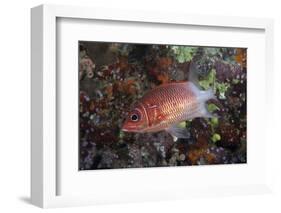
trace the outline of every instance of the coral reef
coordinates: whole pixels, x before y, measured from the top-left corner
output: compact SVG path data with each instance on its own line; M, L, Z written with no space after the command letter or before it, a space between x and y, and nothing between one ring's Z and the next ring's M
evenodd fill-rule
M151 45L89 42L79 41L79 50L79 170L125 168L200 165L246 163L246 85L247 81L246 68L246 49L241 48L199 47L160 45ZM121 127L128 111L133 103L154 87L164 83L188 80L191 68L198 75L199 85L206 90L212 88L217 99L208 102L208 110L216 116L210 119L198 118L186 121L183 126L191 133L189 138L174 140L167 132L147 133L130 133L121 131Z

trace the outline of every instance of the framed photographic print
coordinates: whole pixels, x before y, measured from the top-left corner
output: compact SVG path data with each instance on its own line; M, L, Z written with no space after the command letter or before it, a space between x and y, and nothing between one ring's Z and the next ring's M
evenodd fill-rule
M101 8L90 8L44 5L32 9L32 163L31 198L33 204L43 207L86 205L103 203L136 202L147 200L183 199L189 197L259 193L270 192L270 110L272 102L270 94L273 65L272 20L249 18L205 16L197 16L185 14L167 14L159 12L111 10L105 14Z

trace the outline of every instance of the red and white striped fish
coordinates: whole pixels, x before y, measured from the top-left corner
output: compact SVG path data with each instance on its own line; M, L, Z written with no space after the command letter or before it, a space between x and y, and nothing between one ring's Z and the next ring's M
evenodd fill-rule
M164 130L168 131L172 135L178 138L187 138L189 135L186 128L179 128L177 125L182 122L188 120L198 117L214 117L206 110L206 101L210 99L215 98L212 90L202 91L193 82L188 81L184 82L170 83L161 85L153 89L147 93L137 102L129 113L122 128L122 131L143 133L148 132L156 132Z

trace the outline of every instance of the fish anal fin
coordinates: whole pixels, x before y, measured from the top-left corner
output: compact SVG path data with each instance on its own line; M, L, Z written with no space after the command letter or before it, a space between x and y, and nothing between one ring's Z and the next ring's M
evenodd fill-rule
M166 131L174 137L179 138L190 138L190 134L188 130L185 128L180 127L176 125L173 125L166 129Z

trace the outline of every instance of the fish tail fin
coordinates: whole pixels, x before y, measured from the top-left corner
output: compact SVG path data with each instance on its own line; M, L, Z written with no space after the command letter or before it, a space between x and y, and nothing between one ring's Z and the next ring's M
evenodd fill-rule
M193 89L197 96L201 98L201 100L205 102L208 100L213 99L217 100L217 99L212 88L207 89L209 90L205 90L205 91L200 89L201 87L199 83L199 79L198 70L196 67L195 62L192 60L190 63L189 70L188 81L193 85Z
M205 102L201 102L199 105L198 112L197 111L198 116L197 117L211 118L218 117L218 116L211 113L207 110L206 104Z
M201 90L197 85L192 82L187 82L187 83L191 90L195 95L196 97L199 102L205 102L211 99L217 99L212 88L210 88L207 90Z
M201 96L200 98L205 102L211 99L217 100L217 99L212 88L207 89L209 90L200 90L200 92L199 96Z
M217 100L216 96L215 96L214 92L211 88L207 90L200 90L194 83L190 82L189 81L189 86L191 90L192 90L196 97L197 101L199 105L196 111L192 116L193 118L198 117L202 117L209 118L216 117L216 115L214 115L207 110L207 106L206 102L211 99L213 99Z

